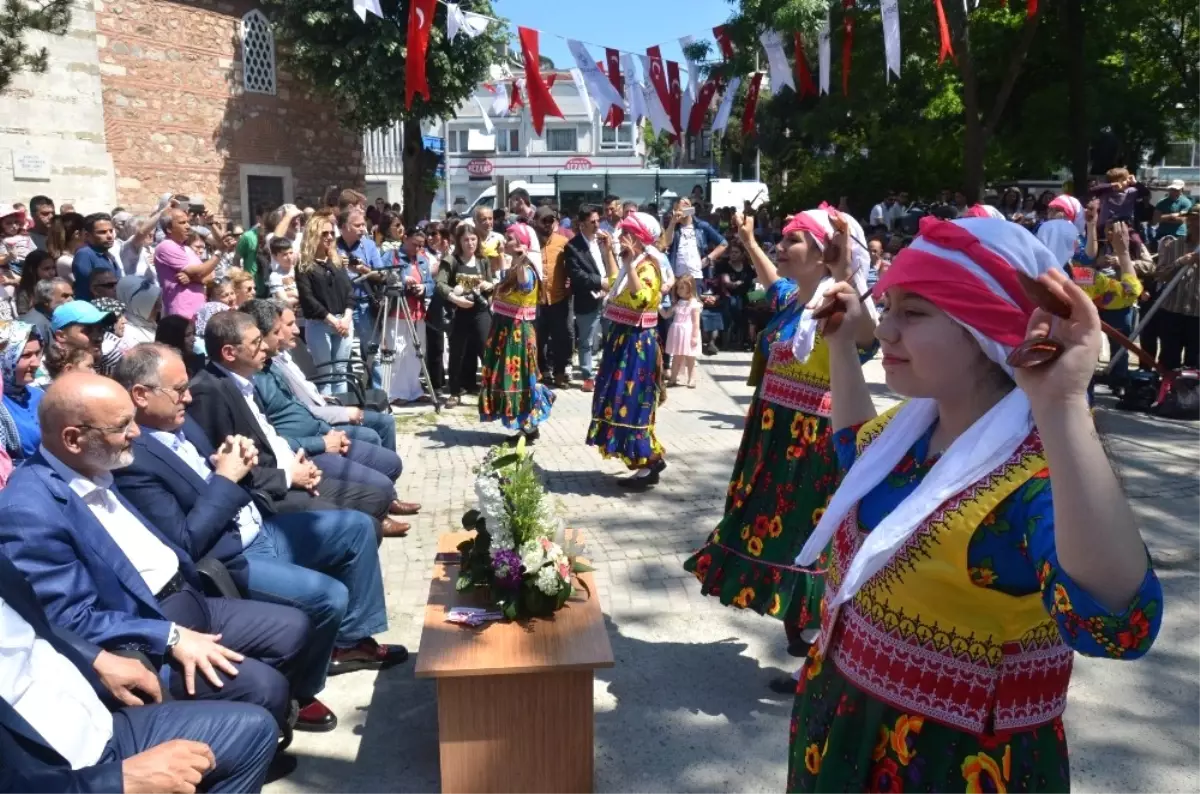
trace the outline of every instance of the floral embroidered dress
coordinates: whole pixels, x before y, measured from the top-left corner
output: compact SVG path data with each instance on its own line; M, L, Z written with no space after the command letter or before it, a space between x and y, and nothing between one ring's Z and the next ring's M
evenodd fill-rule
M942 505L896 554L892 561L831 615L822 603L822 638L811 651L799 683L792 720L788 791L1066 791L1070 784L1067 746L1062 719L1074 650L1092 656L1133 659L1146 653L1161 626L1162 588L1151 569L1124 611L1110 614L1067 576L1056 557L1051 483L1036 432L1010 460L988 478ZM928 455L932 426L886 479L850 513L830 548L826 599L838 589L842 574L862 538L916 489L936 460ZM861 431L852 428L836 433L833 443L843 473L883 424L876 419Z
M603 340L601 361L597 373L587 445L596 447L604 458L619 458L631 469L640 469L659 460L665 451L655 432L655 419L661 386L661 351L657 331L661 278L658 264L646 255L634 266L643 288L634 293L628 285L606 303L603 316L612 322Z
M1097 268L1095 260L1086 255L1086 237L1081 236L1076 244L1076 251L1070 266L1070 273L1073 281L1082 288L1100 310L1118 310L1127 309L1137 304L1139 296L1143 293L1143 286L1136 274L1121 274Z
M793 562L811 533L834 490L837 477L836 461L830 443L830 409L828 348L820 335L807 362L798 362L792 354L793 339L804 308L794 281L780 278L768 289L766 299L774 314L759 339L759 353L766 361L766 370L748 412L727 495L724 517L703 546L683 566L700 580L702 593L718 597L722 603L776 617L795 629L816 628L822 580ZM859 351L865 361L875 352Z
M481 369L482 384L479 403L480 420L485 422L499 419L505 427L511 430L531 431L549 418L554 397L552 392L538 381L537 348L534 324L536 317L538 283L532 268L525 264L510 286L498 288L493 300L493 317Z

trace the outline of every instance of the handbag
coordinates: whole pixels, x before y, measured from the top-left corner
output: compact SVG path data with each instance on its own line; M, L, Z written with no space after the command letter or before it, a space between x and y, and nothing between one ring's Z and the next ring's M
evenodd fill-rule
M1157 402L1153 408L1154 415L1164 418L1190 420L1200 420L1200 371L1188 369L1174 371L1162 379Z

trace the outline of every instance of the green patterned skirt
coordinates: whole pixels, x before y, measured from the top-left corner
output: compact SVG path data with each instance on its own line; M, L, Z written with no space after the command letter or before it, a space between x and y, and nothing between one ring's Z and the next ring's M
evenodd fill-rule
M787 791L794 792L1064 792L1070 789L1067 746L1061 717L1031 730L977 736L889 706L847 682L831 662L821 662L813 649L800 679L791 724Z
M725 515L704 546L683 565L700 580L703 594L718 597L722 603L776 617L795 629L818 628L823 579L793 564L815 526L836 486L837 468L829 419L760 400L757 395L749 410L726 501Z
M479 402L480 420L485 422L499 419L507 429L530 431L549 418L554 395L547 387L538 382L537 347L533 322L517 320L497 313L493 317L487 344L483 354L481 372L482 383Z

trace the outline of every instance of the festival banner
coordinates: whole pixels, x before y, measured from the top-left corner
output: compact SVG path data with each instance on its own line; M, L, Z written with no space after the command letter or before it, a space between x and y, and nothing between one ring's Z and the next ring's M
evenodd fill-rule
M670 103L668 107L668 112L674 132L678 135L682 134L683 129L682 122L682 91L679 64L674 61L666 61L667 69Z
M621 63L619 50L606 47L607 78L618 94L623 97L624 91L623 79L621 73ZM615 129L623 123L625 115L624 101L618 104L614 104L609 110L605 120L606 125Z
M796 92L796 86L789 68L781 37L777 31L769 30L760 35L760 41L767 55L770 81L770 92L777 94L783 86L787 86Z
M476 38L485 32L491 18L474 12L464 12L457 3L446 2L447 14L447 40L453 42L459 32L463 32L470 38ZM379 0L373 0L377 5Z
M803 38L800 32L793 33L796 76L798 87L798 96L802 99L808 96L819 97L818 90L813 80L804 49Z
M748 91L742 121L742 131L743 137L748 137L753 133L755 116L763 73L757 71L753 76Z
M384 17L381 9L379 0L353 0L352 5L354 11L359 16L361 21L365 22L368 12L380 18Z
M661 107L668 112L668 118L670 118L669 110L671 106L670 93L670 87L666 77L660 48L656 45L647 49L647 55L643 59L649 83L653 88L658 98Z
M518 33L521 44L525 70L526 90L528 94L530 114L534 129L538 136L542 135L546 116L565 118L554 100L547 85L543 80L540 72L538 30L518 26Z
M426 100L430 100L430 95L426 72L427 53L436 0L411 0L407 33L407 53L405 67L405 95L406 109L411 109L414 96L419 94Z
M889 82L892 74L899 78L901 71L900 26L899 11L899 0L881 0L881 11L885 48L885 82Z
M943 64L947 56L957 62L953 49L947 20L941 0L934 0L938 26L940 43L939 59L938 60L939 66Z
M830 83L831 39L830 19L828 15L818 34L818 60L820 93L826 95L830 93L829 87Z
M697 101L693 104L688 119L687 134L694 136L701 133L705 115L712 102L719 85L714 77L705 82L700 90Z
M733 46L729 34L728 27L724 25L713 27L713 33L724 60L728 61L733 58L734 54Z
M608 77L603 74L583 43L575 40L568 40L567 45L588 88L591 96L595 99L597 105L601 110L601 115L607 114L610 107L622 108L624 104L623 97Z
M712 132L714 136L724 132L727 127L731 112L733 100L741 84L741 78L737 77L731 79L727 87L713 122L712 128Z
M843 96L848 96L851 61L855 27L855 0L843 0L843 31L842 54L842 78Z
M642 82L639 78L634 55L625 52L621 57L621 64L624 74L625 89L628 99L628 104L632 120L637 124L641 124L649 115L649 111L642 88Z

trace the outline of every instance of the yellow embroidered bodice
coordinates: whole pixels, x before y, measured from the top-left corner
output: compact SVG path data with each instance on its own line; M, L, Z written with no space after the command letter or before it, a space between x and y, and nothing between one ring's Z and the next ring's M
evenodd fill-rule
M511 287L502 290L498 288L494 296L494 301L501 301L515 307L524 309L537 306L539 290L541 287L535 273L531 269L529 273L533 276L531 288L527 290L521 288L519 279L513 282Z
M635 293L631 291L631 282L628 281L620 293L610 299L610 303L623 308L638 312L657 311L661 300L660 290L662 282L658 265L650 256L644 256L635 266L638 277L643 283L643 288Z

